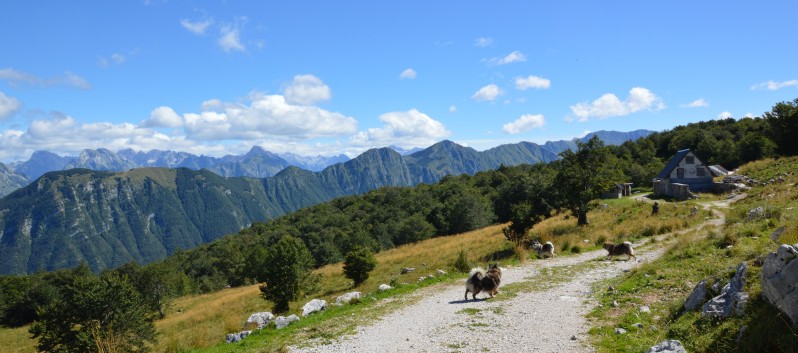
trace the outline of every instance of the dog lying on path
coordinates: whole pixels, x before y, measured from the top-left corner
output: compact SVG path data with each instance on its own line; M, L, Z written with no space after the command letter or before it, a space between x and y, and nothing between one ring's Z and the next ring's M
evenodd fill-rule
M468 294L469 292L473 293L472 298L476 301L476 295L482 291L489 292L490 297L494 297L498 292L498 290L501 280L501 270L497 264L490 265L487 272L481 268L476 268L472 269L466 281L465 300L468 300Z

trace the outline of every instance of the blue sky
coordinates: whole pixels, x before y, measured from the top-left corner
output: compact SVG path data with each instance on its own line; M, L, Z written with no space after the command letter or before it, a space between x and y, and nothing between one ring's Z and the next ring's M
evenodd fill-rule
M26 160L35 149L76 156L84 148L177 150L215 156L244 153L256 144L274 152L307 155L359 154L366 149L394 145L405 148L425 147L445 138L480 150L507 143L569 139L590 131L647 129L661 131L678 125L726 117L760 116L778 102L798 98L798 73L795 19L798 1L573 1L550 2L517 1L347 1L39 1L4 1L0 7L0 161Z

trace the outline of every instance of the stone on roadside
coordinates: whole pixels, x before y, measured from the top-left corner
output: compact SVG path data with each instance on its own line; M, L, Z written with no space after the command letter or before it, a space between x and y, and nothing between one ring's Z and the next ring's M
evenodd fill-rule
M278 316L275 320L275 324L277 329L281 329L287 327L290 323L301 320L300 319L300 318L293 314L287 317L282 316Z
M353 300L362 298L361 297L361 292L354 291L356 292L350 292L342 295L336 298L336 305L341 305L346 304L352 301Z
M679 340L666 340L656 345L651 347L646 353L688 353Z
M307 303L303 307L303 311L302 315L303 317L316 312L324 310L327 308L327 304L326 300L314 299Z

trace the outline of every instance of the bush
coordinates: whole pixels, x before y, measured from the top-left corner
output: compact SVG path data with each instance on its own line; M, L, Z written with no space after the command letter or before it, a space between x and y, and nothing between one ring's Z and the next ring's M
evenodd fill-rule
M463 249L461 249L458 254L458 256L453 265L454 268L459 272L468 273L472 267L467 258L467 252Z
M371 271L375 269L377 263L373 253L369 248L357 246L349 252L348 252L345 258L344 269L345 277L354 281L354 287L358 286L367 280Z

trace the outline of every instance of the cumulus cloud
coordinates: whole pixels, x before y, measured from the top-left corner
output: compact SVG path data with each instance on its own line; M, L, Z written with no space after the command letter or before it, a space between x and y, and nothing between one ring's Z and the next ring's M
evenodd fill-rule
M207 111L184 114L185 126L188 138L199 140L249 140L276 137L298 139L306 139L320 137L331 137L351 134L357 131L357 123L355 119L336 112L331 112L314 106L296 105L289 103L283 95L268 95L258 92L254 92L248 96L249 105L238 103L227 103L221 108L216 111Z
M792 80L779 82L771 80L764 82L751 86L751 90L776 90L792 86L798 86L798 80Z
M285 88L284 92L286 101L290 103L310 105L320 102L331 100L331 89L320 79L313 75L308 74L306 75L296 75L290 85Z
M703 98L699 98L699 99L693 101L687 104L680 105L682 106L680 107L689 108L704 107L708 107L709 103L704 99Z
M717 118L718 120L722 120L730 118L733 118L733 114L728 111L721 112L723 113L718 114Z
M401 73L399 77L401 79L415 79L417 74L416 71L411 68L408 68Z
M7 96L2 92L0 92L0 120L7 118L14 114L21 106L21 104L16 98Z
M507 124L503 125L502 131L506 134L516 134L528 131L537 128L543 127L545 123L545 119L543 115L538 114L534 115L530 114L525 114L520 117L516 120Z
M497 97L504 93L496 84L489 84L489 85L482 87L470 98L476 101L494 101Z
M546 89L550 88L551 83L549 79L544 78L532 75L526 77L518 77L514 79L515 85L517 89L521 90L525 90L530 88L539 89Z
M493 39L491 38L484 37L480 37L476 39L474 45L480 47L485 47L489 46L493 44Z
M487 65L496 66L503 65L517 62L521 62L526 61L526 56L519 51L514 51L503 57L496 57L485 60L489 64Z
M217 42L224 52L238 51L242 52L246 51L246 47L242 43L240 37L240 28L236 25L225 25L220 28L220 36Z
M203 111L210 111L218 109L223 107L221 100L217 99L211 99L205 101L201 103L201 106L200 106Z
M180 24L187 30L192 33L196 35L204 35L205 31L212 25L213 21L212 19L208 19L200 21L191 21L187 19L181 19Z
M143 121L140 125L142 127L161 127L174 128L179 127L183 125L183 120L171 107L162 106L153 110L150 115L149 119Z
M70 86L81 89L88 90L92 87L88 80L78 75L68 71L63 76L59 76L48 79L43 79L31 74L10 68L3 69L0 69L0 80L4 80L10 84L10 85L25 84L44 87L59 86Z
M582 122L587 121L591 118L597 118L602 119L614 116L623 116L643 110L656 111L666 108L664 102L649 90L642 87L634 87L629 91L629 95L625 100L621 101L616 95L609 93L603 95L597 99L590 103L580 103L570 106L572 112L571 116L566 117L566 121L571 121L575 119Z
M390 145L394 145L405 148L420 147L426 147L450 135L451 134L442 123L415 109L404 112L391 112L380 115L379 119L385 126L381 128L369 128L368 130L359 132L350 139L350 142L356 145L368 147L382 147Z

